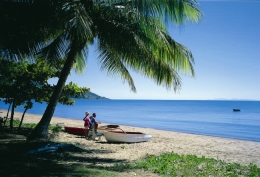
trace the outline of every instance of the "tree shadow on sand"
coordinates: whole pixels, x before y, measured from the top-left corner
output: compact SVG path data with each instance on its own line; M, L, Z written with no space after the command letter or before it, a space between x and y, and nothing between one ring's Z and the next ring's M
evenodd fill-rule
M60 143L48 141L37 141L31 142L24 140L11 140L10 141L10 136L7 136L9 139L4 139L2 135L0 138L0 174L6 177L7 176L95 176L93 170L87 170L90 169L104 169L110 171L116 171L113 167L114 164L125 163L125 160L119 160L111 158L92 158L91 155L93 153L112 153L105 150L99 150L88 148L87 150L81 147L76 144L72 144ZM111 164L104 166L102 164Z

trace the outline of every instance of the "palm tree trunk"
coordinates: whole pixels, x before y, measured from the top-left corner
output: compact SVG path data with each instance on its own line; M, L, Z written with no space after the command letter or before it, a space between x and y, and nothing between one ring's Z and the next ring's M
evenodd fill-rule
M40 121L27 138L27 140L46 140L48 136L48 132L49 126L57 104L62 92L69 74L74 63L78 52L79 52L78 47L76 42L72 42L70 52L69 50L68 56L62 70L57 84L51 97L43 116Z
M12 109L11 112L10 124L10 128L12 131L13 127L14 113L15 105L15 99L13 99Z
M24 116L26 112L28 109L29 108L25 108L25 109L22 115L18 128L18 133L20 131L22 123L23 123Z
M5 118L4 121L4 127L6 124L6 122L8 118L11 105L12 105L12 101L9 105L6 117L3 118Z

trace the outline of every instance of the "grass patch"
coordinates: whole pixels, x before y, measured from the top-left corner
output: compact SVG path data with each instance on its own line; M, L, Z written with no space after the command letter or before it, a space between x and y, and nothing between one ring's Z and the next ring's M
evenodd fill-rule
M18 128L20 124L20 120L13 120L13 128L11 129L7 126L10 125L10 120L7 120L6 123L6 127L2 127L1 132L4 133L9 133L18 134L26 136L28 136L32 130L36 127L37 124L35 123L23 123L20 128L20 129ZM56 136L59 132L63 131L62 126L59 124L55 124L57 125L50 124L49 127L49 132L48 139L50 140Z
M164 153L159 156L149 155L142 160L135 163L132 168L138 168L151 171L152 172L157 173L163 176L204 176L209 176L220 177L224 176L235 177L241 176L260 177L260 168L253 164L249 164L248 166L244 166L236 163L227 163L223 161L211 158L207 158L203 156L202 157L198 157L194 155L181 155L174 153Z
M60 124L54 125L50 124L49 129L56 132L62 131L62 126L58 125ZM24 123L20 126L23 128L35 128L37 124L35 123ZM13 127L18 127L20 123L20 120L13 120ZM10 125L10 120L7 120L6 123L6 125Z

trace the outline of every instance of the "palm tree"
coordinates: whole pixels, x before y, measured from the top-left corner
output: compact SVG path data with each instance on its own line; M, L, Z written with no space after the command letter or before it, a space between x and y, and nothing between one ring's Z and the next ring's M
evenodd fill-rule
M47 41L58 33L61 29L61 25L58 19L53 18L57 12L56 13L57 5L58 1L48 0L0 0L0 23L2 24L0 30L0 57L3 59L13 60L17 61L27 57L37 52L41 48L45 46Z
M86 64L88 46L95 44L99 53L98 58L102 70L106 70L109 74L121 76L122 80L128 82L132 91L136 91L134 82L129 72L129 68L140 73L149 78L153 79L158 85L162 85L169 89L179 90L181 85L180 72L188 73L194 76L193 64L194 60L191 52L184 46L173 40L168 33L166 25L173 23L181 25L188 21L198 22L201 16L201 12L197 8L198 3L194 0L141 0L105 0L101 1L91 0L60 0L58 5L55 3L55 19L64 26L53 28L58 30L53 30L55 35L50 36L48 45L41 50L38 56L51 61L56 61L61 58L66 57L66 61L61 72L57 85L53 93L49 103L39 123L29 136L27 140L42 139L47 138L48 128L63 88L73 66L81 72L84 68Z

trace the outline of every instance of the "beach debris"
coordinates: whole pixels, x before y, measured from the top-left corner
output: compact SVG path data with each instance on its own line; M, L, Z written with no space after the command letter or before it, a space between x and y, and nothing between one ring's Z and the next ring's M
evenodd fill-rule
M76 146L72 144L60 144L62 143L58 144L52 145L49 144L43 147L39 148L35 150L31 150L25 153L25 155L34 154L36 154L46 152L55 152L62 149L70 148Z
M131 171L132 172L127 172L131 175L136 176L136 173Z

